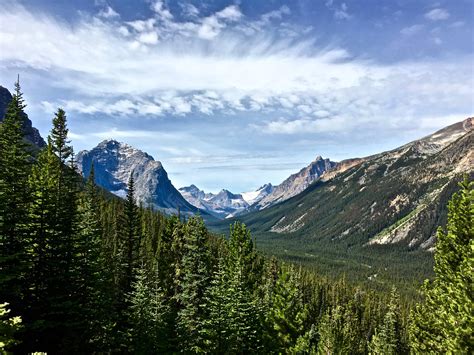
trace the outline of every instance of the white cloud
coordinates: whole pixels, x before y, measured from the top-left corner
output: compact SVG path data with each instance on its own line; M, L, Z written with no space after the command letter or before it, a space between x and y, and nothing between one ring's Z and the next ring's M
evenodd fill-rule
M424 26L420 24L416 24L411 26L403 28L400 32L403 35L409 36L414 35L420 32L424 27Z
M121 16L110 6L108 4L106 7L99 12L99 16L107 19L118 18Z
M157 0L153 2L152 1L151 9L162 19L166 20L170 20L174 17L173 16L169 10L165 6L163 1L161 0Z
M424 15L425 17L426 18L432 21L446 20L447 19L451 16L450 15L448 11L444 9L440 8L436 8L429 11Z
M156 32L152 31L153 32L145 32L140 34L138 38L138 41L144 44L154 44L158 43L158 35Z
M234 22L238 20L243 16L239 9L236 5L231 5L216 13L203 19L201 25L198 30L198 36L203 39L210 40L214 38L226 27L228 22Z
M182 11L183 15L189 17L194 18L198 16L200 12L199 9L192 4L190 3L179 3L179 4L182 9Z
M332 11L333 13L334 18L338 20L346 20L351 18L353 16L349 13L347 4L343 1L339 6L335 4L334 0L326 0L325 5L328 9Z

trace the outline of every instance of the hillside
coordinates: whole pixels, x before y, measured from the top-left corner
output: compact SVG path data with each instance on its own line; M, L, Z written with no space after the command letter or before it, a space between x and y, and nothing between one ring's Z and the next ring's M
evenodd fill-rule
M350 164L348 169L339 171L329 171L299 195L267 209L241 216L237 219L246 223L256 236L260 246L273 254L315 266L327 272L338 274L342 272L355 273L364 279L380 277L382 273L390 279L401 277L402 272L409 271L414 279L425 277L431 268L431 251L435 240L434 235L438 226L446 223L446 202L457 187L457 182L463 173L473 173L474 159L472 117L426 137L390 151L365 158ZM211 227L224 232L228 226L222 224Z

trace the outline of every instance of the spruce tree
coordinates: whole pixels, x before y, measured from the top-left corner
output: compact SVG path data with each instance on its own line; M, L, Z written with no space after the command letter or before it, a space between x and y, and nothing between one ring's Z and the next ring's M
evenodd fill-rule
M53 121L52 135L48 139L48 146L40 155L31 175L30 184L33 199L30 209L31 226L33 246L29 251L33 262L31 274L32 280L31 310L34 323L32 327L38 329L29 341L33 342L33 350L56 352L68 349L78 351L82 345L77 333L84 331L85 326L81 308L81 296L80 291L82 287L79 258L80 252L78 241L78 176L74 169L73 160L65 160L72 157L72 148L68 147L66 118L63 110L59 110Z
M81 308L88 327L84 333L84 342L96 351L111 351L114 347L113 335L115 319L114 304L114 288L112 271L107 263L105 249L102 245L102 227L100 217L100 207L101 203L98 190L95 181L94 167L93 163L82 196L79 212L80 216L78 246L78 265L80 276L80 288Z
M399 302L395 287L393 288L391 294L388 310L384 317L383 322L380 327L376 329L369 346L370 352L373 354L385 354L389 355L402 353L400 330L399 309Z
M11 101L8 106L3 122L0 126L0 272L0 300L9 302L14 314L18 314L24 298L25 291L25 275L28 265L26 254L28 243L27 233L28 219L27 211L30 200L30 194L28 186L28 175L31 169L32 158L29 149L29 144L25 141L22 127L24 122L24 111L25 106L20 87L19 80L15 85L15 92Z
M178 289L176 296L179 309L177 320L177 331L180 350L187 353L203 352L206 346L203 334L204 322L206 311L203 307L204 303L204 293L209 284L210 274L209 270L210 266L210 256L207 242L208 236L207 231L201 218L197 217L193 217L188 220L185 226L184 242L182 259L180 265L181 269L179 279L177 279Z
M137 266L140 242L139 227L139 210L136 203L134 181L133 172L131 172L129 180L124 212L125 214L125 250L126 254L125 267L125 281L124 288L125 292L130 292L133 280L133 276L134 270Z
M287 270L282 270L275 286L272 299L272 304L269 311L269 317L268 321L273 329L275 340L279 347L280 351L294 346L298 338L304 334L304 330L307 313L307 309L304 304L300 278L300 273L293 268L295 267L291 267Z
M461 185L461 190L454 194L448 205L448 216L447 229L445 233L440 227L438 231L435 255L435 264L434 269L436 276L431 283L426 281L422 291L425 298L424 302L416 306L411 315L411 324L409 330L411 349L417 353L429 352L438 353L472 353L474 346L473 330L474 326L474 295L473 291L474 249L474 182L469 180L467 175Z
M164 294L159 286L156 277L150 277L145 268L140 268L137 272L137 276L132 286L132 291L130 295L130 304L129 313L130 321L131 347L130 351L134 353L142 354L161 353L169 350L168 321L170 311Z

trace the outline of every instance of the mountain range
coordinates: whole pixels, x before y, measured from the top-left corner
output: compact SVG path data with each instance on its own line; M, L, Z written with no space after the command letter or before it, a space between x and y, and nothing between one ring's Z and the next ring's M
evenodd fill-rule
M389 151L367 157L343 161L325 172L302 192L285 201L264 209L239 216L211 226L215 231L226 232L229 223L237 219L245 223L257 238L262 249L289 260L316 265L326 271L336 270L350 274L357 270L367 278L376 274L390 277L391 270L387 267L387 263L394 268L404 267L412 278L417 272L420 279L427 277L432 268L432 257L425 251L433 251L438 226L445 226L447 214L446 205L451 196L458 189L458 182L465 173L474 178L474 147L473 130L474 118L468 118L425 137Z
M225 189L216 194L204 192L194 185L180 188L179 190L183 197L190 203L196 207L206 211L217 218L230 218L249 211L250 206L257 203L264 198L273 192L274 188L269 182L256 190L239 194L235 194Z

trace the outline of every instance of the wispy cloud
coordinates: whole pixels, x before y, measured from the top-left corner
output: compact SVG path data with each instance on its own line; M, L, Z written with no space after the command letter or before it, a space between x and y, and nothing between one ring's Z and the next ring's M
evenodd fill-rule
M449 18L450 16L449 12L446 10L442 8L436 8L429 11L424 15L425 17L426 18L432 21L436 21L445 20Z
M325 3L326 7L333 12L334 18L338 20L346 20L351 18L353 16L349 13L347 4L344 2L338 4L333 0L327 0Z

